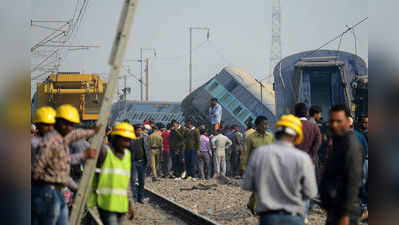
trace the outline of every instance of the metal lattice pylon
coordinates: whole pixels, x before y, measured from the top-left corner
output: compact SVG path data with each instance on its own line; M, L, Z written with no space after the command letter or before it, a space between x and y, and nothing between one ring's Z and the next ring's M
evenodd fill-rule
M280 0L273 0L272 5L272 35L270 56L269 73L266 78L267 83L273 83L274 80L273 75L273 69L274 67L281 59L282 52L281 47L281 17Z

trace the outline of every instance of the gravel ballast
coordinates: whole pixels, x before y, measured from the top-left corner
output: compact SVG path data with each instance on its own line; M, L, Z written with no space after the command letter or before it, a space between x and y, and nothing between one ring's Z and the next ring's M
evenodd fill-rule
M221 224L232 225L258 225L258 217L254 216L247 210L246 205L251 193L240 188L239 184L239 180L212 179L208 180L200 181L165 179L153 182L150 178L146 178L146 187L157 192L170 199L177 202L199 214L209 218ZM325 225L326 214L325 211L319 208L311 210L308 220L310 225Z

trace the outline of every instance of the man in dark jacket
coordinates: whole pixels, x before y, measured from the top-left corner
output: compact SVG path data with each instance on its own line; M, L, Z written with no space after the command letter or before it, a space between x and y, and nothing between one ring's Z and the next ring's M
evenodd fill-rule
M230 163L231 167L231 176L236 177L240 176L240 156L243 149L244 141L243 135L240 131L240 129L239 125L234 125L232 126L233 130L232 142Z
M171 155L172 159L172 169L174 173L174 176L176 176L176 179L181 179L182 174L184 170L184 150L185 146L184 142L185 132L186 132L184 127L180 125L178 121L174 120L171 122L172 126L169 138L169 142Z
M142 125L135 125L136 140L132 140L130 147L131 153L132 166L131 181L133 193L136 200L141 203L145 203L144 194L145 176L147 168L149 167L150 160L150 156L149 156L151 149L149 138L148 136L144 136L144 129ZM136 175L138 178L139 186L137 191L136 184Z
M323 205L328 211L327 225L356 225L359 223L360 211L360 204L359 193L362 182L363 158L364 150L358 139L350 129L350 111L343 105L332 106L329 115L329 124L333 137L333 148L328 157L327 167L322 179L320 193Z
M184 157L186 168L187 173L188 175L187 179L191 179L195 182L195 168L197 156L197 153L200 149L200 133L198 129L194 126L191 120L187 119L185 123L187 127L187 129L185 135L185 146Z

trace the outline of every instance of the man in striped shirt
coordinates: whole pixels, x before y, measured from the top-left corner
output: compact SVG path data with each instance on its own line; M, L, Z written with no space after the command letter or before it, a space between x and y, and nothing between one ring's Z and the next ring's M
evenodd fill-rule
M70 182L70 167L71 161L69 145L73 142L83 138L88 138L98 133L99 127L93 130L74 129L74 126L80 122L79 113L76 108L71 105L62 105L57 108L56 115L55 129L47 133L43 138L40 144L32 166L32 224L36 225L63 225L68 224L68 210L64 198L63 191ZM95 149L93 152L96 153Z

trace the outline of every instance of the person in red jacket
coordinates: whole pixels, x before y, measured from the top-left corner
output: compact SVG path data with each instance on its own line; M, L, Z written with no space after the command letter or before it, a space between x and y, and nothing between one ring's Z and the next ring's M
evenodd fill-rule
M299 117L302 123L303 127L303 132L304 138L301 144L297 146L299 149L309 154L313 162L313 163L317 165L318 161L318 151L320 147L321 143L321 136L319 127L315 124L308 120L307 119L307 108L305 104L303 103L299 103L295 105L295 116Z
M161 131L161 135L163 139L163 145L162 160L163 158L162 164L163 178L169 177L172 178L172 176L170 172L171 165L170 150L169 140L170 132L170 125L169 123L167 127L166 127L162 125L160 129Z

